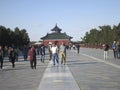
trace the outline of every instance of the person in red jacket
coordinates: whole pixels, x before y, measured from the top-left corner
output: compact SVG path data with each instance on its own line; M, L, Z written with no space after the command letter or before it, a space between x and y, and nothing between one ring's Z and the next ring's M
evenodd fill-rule
M35 46L32 46L29 53L30 59L30 64L32 69L35 68L36 70L36 51L34 47Z

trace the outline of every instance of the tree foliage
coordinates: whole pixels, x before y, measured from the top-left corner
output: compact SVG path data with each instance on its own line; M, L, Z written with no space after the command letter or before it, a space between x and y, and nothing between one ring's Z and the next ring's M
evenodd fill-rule
M0 26L0 45L5 46L12 46L13 45L17 47L23 47L24 45L28 45L30 41L28 34L25 29L20 30L17 26L14 30L12 30L9 28L3 27L5 26Z
M109 25L99 26L99 28L97 29L95 28L90 30L90 32L86 32L85 36L82 38L82 40L85 44L86 43L94 45L97 43L98 44L106 44L104 43L112 44L114 40L119 41L120 41L120 22L117 26L115 25L114 24L113 28Z

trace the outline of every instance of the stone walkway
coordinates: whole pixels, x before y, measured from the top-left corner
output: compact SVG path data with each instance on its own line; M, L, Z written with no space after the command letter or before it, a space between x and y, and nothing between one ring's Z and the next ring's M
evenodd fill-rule
M68 65L58 65L60 66L56 65L58 66L52 66L54 65L50 63L52 62L50 62L45 72L41 82L40 81L40 85L38 89L39 90L80 90L74 78L69 70L70 69L66 66Z

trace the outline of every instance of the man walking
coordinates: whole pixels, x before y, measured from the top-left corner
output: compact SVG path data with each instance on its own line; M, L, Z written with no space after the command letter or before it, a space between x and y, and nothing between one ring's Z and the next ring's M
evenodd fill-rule
M115 40L112 45L113 52L115 60L117 57L117 45Z
M65 66L66 60L66 47L62 41L62 45L61 43L59 51L60 51L61 64L64 64Z
M52 58L52 51L51 53L52 43L50 41L48 47L49 53L50 57L49 55L50 59L49 60L53 59Z
M28 57L28 47L25 45L23 49L23 53L24 61L26 61Z
M54 42L51 49L53 60L53 65L55 65L55 59L58 65L59 63L58 52L58 48L56 44Z
M78 55L79 54L80 46L79 44L76 45L77 51Z
M15 49L12 47L10 51L10 58L12 65L13 68L15 68L15 65L16 53Z
M42 62L44 63L45 57L45 47L43 43L40 48L41 61Z

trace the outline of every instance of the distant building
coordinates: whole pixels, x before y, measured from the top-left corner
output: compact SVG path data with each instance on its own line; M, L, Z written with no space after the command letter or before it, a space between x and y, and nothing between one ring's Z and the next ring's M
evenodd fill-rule
M54 28L50 30L53 31L51 33L47 33L44 37L40 38L43 40L43 44L46 45L48 45L50 43L54 43L56 40L58 43L58 45L62 43L60 42L64 42L66 44L64 45L69 45L69 44L71 41L72 37L67 35L66 33L61 33L62 29L60 29L57 25L57 23Z

